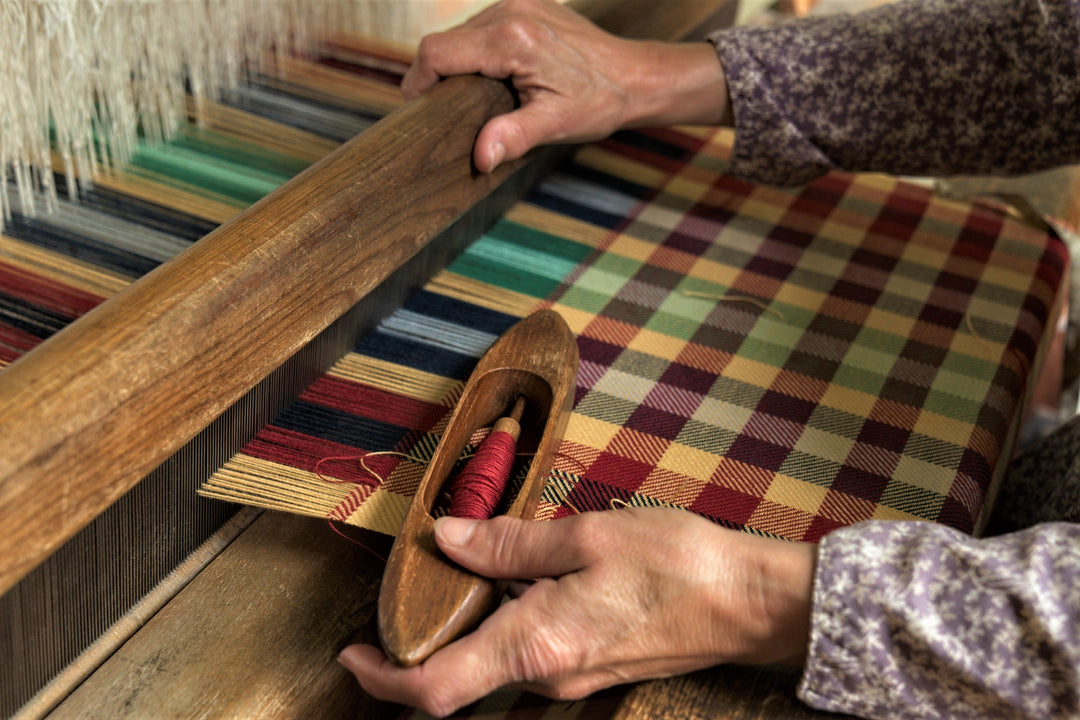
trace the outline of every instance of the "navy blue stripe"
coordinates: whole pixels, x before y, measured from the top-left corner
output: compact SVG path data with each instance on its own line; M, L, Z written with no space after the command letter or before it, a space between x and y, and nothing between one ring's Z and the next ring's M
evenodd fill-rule
M623 130L615 133L609 138L614 142L668 158L682 161L688 160L696 155L696 151L640 132Z
M373 358L450 378L464 380L469 376L478 359L474 357L407 340L381 332L375 331L362 338L356 347L356 352Z
M425 316L457 324L472 330L487 332L499 336L520 319L508 314L485 308L422 289L403 306L409 310Z
M97 210L108 216L119 218L193 242L199 239L217 227L218 223L141 199L122 194L106 188L96 186L80 195L79 204ZM62 195L66 193L66 181L63 175L57 173L54 178Z
M50 226L45 221L25 217L14 212L11 220L5 224L5 235L28 242L40 247L57 252L130 277L139 277L158 266L160 262L131 252L104 246L92 239Z
M0 323L16 328L31 335L42 339L47 338L67 325L74 318L26 301L0 291Z
M328 441L356 447L356 443L362 439L364 449L374 451L394 448L406 436L414 431L408 428L363 417L301 400L293 403L274 420L273 426Z

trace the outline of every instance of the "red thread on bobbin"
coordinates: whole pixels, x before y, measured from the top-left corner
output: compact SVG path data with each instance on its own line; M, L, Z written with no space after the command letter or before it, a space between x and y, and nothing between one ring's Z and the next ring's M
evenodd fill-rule
M516 443L520 433L520 421L524 411L524 396L518 396L510 413L496 421L492 432L483 442L452 485L449 512L452 516L477 519L489 519L498 505L507 486L515 457Z

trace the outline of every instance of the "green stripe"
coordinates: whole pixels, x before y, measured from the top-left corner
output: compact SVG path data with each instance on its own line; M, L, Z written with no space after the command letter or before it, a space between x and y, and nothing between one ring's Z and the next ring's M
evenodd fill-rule
M207 194L219 195L247 204L254 203L289 179L289 175L267 172L172 145L141 145L133 159L131 169L134 174L145 176L153 175L158 180L175 187L183 186Z
M276 176L291 177L303 171L309 164L306 160L289 155L205 129L192 129L171 142L170 146Z
M592 249L588 246L551 235L529 227L508 221L501 221L488 233L477 239L447 268L452 272L489 284L540 298L549 296L567 275L592 253Z

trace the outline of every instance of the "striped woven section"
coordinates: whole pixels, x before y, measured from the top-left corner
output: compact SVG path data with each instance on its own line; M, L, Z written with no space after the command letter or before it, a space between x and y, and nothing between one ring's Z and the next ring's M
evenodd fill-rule
M128 167L100 170L93 188L69 188L78 200L62 199L57 207L32 218L14 211L0 223L0 369L77 317L177 253L371 124L401 99L397 86L407 65L383 54L369 42L354 47L343 37L318 60L283 60L284 66L237 92L226 104L203 104L198 110L199 124L184 125L170 142L141 141ZM62 198L70 197L64 176L54 177ZM13 181L0 191L13 199L18 191Z
M577 335L581 358L575 408L538 515L546 518L631 504L680 506L735 529L812 542L836 527L871 518L925 519L972 531L1021 403L1066 263L1061 243L987 206L946 201L915 185L882 176L834 174L797 191L755 186L724 174L731 138L728 132L686 128L621 134L581 150L572 164L546 181L357 348L203 488L208 495L250 502L278 487L271 506L319 515L394 533L459 389L482 351L518 318L539 307L555 307ZM366 472L357 458L373 450L400 453L372 458L376 471ZM298 487L319 488L320 500L308 503ZM288 490L273 478L289 475Z

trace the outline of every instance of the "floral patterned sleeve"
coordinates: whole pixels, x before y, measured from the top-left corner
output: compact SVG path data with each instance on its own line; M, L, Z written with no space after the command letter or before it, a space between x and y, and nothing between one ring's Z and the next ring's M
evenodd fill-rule
M823 538L815 584L813 621L808 659L798 694L804 702L821 709L883 719L1065 718L1080 717L1080 524L1046 523L1029 530L979 541L946 527L927 523L870 522L837 531Z
M802 184L832 169L883 171L899 175L1004 174L1030 171L1080 161L1080 0L904 0L858 14L830 16L765 28L739 27L712 35L728 80L736 130L731 172L756 181L775 184Z

